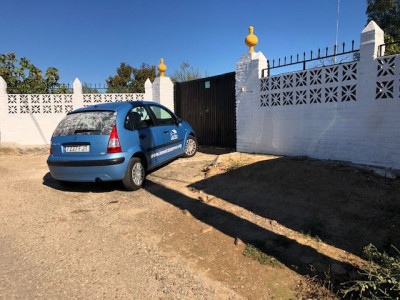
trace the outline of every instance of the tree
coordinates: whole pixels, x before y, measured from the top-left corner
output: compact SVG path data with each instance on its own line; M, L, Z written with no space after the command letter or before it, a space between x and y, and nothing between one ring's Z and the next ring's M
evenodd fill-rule
M91 87L89 84L85 83L82 86L82 93L85 94L95 94L99 93L98 89L96 88Z
M110 76L106 81L108 87L107 90L108 93L145 93L144 84L148 78L152 81L154 81L156 74L156 66L143 63L140 68L135 68L124 62L121 62L120 66L116 70L117 74L114 76Z
M182 63L179 69L175 71L171 77L172 82L183 82L198 79L203 77L201 73L198 68L195 68L191 66L188 62L182 62ZM207 73L205 71L204 77L207 77Z
M153 66L147 65L149 64L142 63L141 67L139 69L135 69L133 70L133 74L135 79L133 83L133 86L135 90L139 93L144 93L145 91L144 86L145 82L148 78L153 82L156 76L156 68L153 64Z
M400 0L367 0L367 10L368 22L373 20L384 30L385 34L385 43L389 43L397 41L400 41ZM400 52L400 45L398 44L387 46L385 50L385 54L392 54Z
M43 78L42 71L31 63L27 58L23 57L18 61L17 57L13 51L5 54L0 54L0 74L7 83L7 89L8 93L15 94L23 93L28 94L36 93L40 94L55 93L66 93L68 88L58 83L59 77L59 73L57 69L53 67L48 67Z

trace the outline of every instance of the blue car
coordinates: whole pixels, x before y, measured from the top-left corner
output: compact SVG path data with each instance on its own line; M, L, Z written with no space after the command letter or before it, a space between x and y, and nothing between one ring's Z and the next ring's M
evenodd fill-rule
M78 109L67 114L65 118L59 123L52 136L50 154L47 161L51 175L59 181L83 182L122 181L127 190L136 190L141 188L145 178L146 172L159 166L179 156L188 157L194 156L197 150L197 142L195 133L191 126L162 105L152 102L138 101L136 102L126 102L101 104Z

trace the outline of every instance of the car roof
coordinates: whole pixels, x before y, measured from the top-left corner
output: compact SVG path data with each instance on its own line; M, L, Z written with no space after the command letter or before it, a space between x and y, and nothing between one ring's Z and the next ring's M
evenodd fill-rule
M108 103L96 104L92 105L82 108L77 109L69 113L74 113L87 111L100 110L110 110L117 111L123 109L125 109L131 107L135 107L140 105L149 104L151 104L163 106L158 103L150 101L129 101L125 102L118 102Z

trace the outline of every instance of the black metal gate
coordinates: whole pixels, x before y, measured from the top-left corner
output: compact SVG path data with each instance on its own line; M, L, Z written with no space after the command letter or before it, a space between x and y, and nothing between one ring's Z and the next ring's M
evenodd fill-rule
M197 136L198 142L201 145L229 148L236 148L236 123L235 82L235 72L175 84L174 92L175 110L177 115L190 123L195 131Z

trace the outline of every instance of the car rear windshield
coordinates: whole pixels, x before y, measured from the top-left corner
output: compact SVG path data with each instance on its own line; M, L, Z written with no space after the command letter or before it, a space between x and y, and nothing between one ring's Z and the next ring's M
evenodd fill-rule
M116 118L116 111L89 111L87 112L82 112L70 114L65 117L59 124L55 130L52 136L65 136L78 134L83 135L109 135L114 127Z

